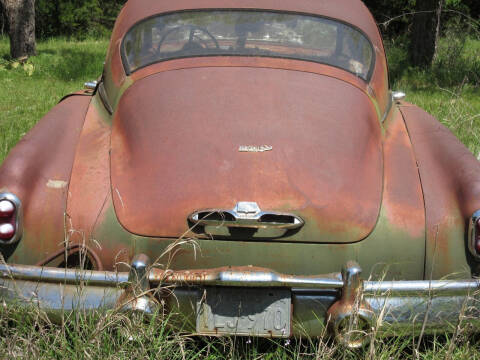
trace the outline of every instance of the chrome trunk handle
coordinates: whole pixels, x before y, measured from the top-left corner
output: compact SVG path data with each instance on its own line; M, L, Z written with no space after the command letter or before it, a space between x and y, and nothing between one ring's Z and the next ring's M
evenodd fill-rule
M208 209L196 211L189 215L188 220L196 225L235 228L266 229L283 229L288 230L301 228L305 223L303 219L296 215L288 213L278 212L262 211L256 202L239 202L233 210L213 209Z

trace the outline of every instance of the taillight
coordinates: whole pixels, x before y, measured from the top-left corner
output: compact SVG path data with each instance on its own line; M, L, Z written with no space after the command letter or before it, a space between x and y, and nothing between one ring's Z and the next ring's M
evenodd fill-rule
M20 240L22 233L22 212L20 200L15 195L8 193L0 193L0 245L5 244L12 244Z
M8 224L1 224L0 227L0 240L10 240L14 237L15 233L15 226L10 223L6 223Z
M479 253L480 255L480 218L478 218L475 223L474 226L474 237L475 249L478 255Z
M469 231L469 247L470 251L477 261L480 261L480 209L473 214L470 220Z
M0 218L8 218L14 215L15 209L15 205L10 201L6 200L2 200L1 202L0 200Z

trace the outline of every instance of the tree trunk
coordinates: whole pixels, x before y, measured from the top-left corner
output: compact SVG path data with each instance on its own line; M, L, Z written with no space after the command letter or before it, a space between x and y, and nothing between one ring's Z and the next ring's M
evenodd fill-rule
M5 31L5 18L3 6L2 6L0 2L0 35L3 36Z
M8 24L8 30L10 41L10 52L13 59L31 56L36 54L35 25L35 0L0 0L1 3L4 9Z
M434 58L435 60L438 52L438 46L440 37L441 23L441 18L444 2L446 0L439 0L438 8L437 9L437 13L436 17L437 17L436 25L435 42Z
M437 15L443 0L417 0L416 3L415 13L413 24L410 48L410 58L412 65L422 67L427 67L431 65L434 57L436 44L437 22L440 27L440 19Z

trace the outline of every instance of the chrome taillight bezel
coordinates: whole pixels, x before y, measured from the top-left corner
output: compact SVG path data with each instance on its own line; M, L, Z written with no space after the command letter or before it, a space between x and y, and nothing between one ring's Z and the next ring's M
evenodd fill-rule
M480 261L480 254L478 251L477 253L476 244L476 239L479 234L476 232L478 231L477 227L477 223L480 219L480 210L479 210L474 213L470 219L469 223L468 236L468 242L469 250L472 255L476 260Z
M9 240L0 240L0 245L11 245L16 243L20 241L22 237L23 233L23 211L21 202L18 197L11 193L0 193L0 201L7 200L13 203L15 207L15 235Z

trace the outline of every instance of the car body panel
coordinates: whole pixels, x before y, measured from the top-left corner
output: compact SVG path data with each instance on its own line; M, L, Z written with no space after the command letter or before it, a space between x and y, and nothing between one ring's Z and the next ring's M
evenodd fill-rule
M90 239L93 228L110 193L110 186L109 155L111 126L106 120L108 116L98 94L93 99L86 116L82 132L76 150L68 192L67 205L68 220L66 224L69 245L84 244ZM95 244L90 245L95 248Z
M248 239L224 240L200 240L195 233L187 233L179 239L137 236L127 231L120 223L113 205L112 195L113 189L95 225L88 245L93 248L97 242L96 250L103 260L106 269L113 269L120 259L125 261L134 254L145 253L169 268L178 270L221 267L227 264L234 266L243 266L250 265L268 268L281 272L295 274L312 274L328 272L341 266L346 261L353 258L362 264L365 273L390 279L424 279L425 239L425 222L422 191L415 159L401 114L395 106L385 123L386 130L383 142L385 166L380 216L372 233L362 242L355 244L327 244L277 243L270 241L248 241ZM94 225L89 223L88 228Z
M354 242L366 238L375 226L381 204L383 161L381 150L381 133L376 112L366 95L350 85L332 78L293 71L269 69L208 67L164 72L136 81L123 95L116 112L112 134L111 173L114 204L120 221L130 232L140 235L162 237L179 237L188 230L187 216L194 211L204 209L232 209L238 201L255 201L264 210L294 213L305 220L304 227L294 234L285 233L275 238L282 241L319 242L325 243ZM263 153L247 153L239 151L240 146L265 145L272 146L274 150ZM351 108L342 107L343 102L350 102Z
M472 260L468 250L466 232L467 221L474 212L480 208L480 163L471 153L449 130L430 115L416 106L406 103L401 103L400 108L406 122L419 168L424 193L426 213L426 275L435 278L440 278L469 268L468 263L472 266L474 273L478 271L478 265Z
M0 192L10 192L15 194L23 204L24 220L24 233L23 238L18 244L10 246L0 246L3 256L11 261L27 264L33 264L64 247L63 241L65 237L64 216L66 208L66 197L77 142L81 132L88 107L91 100L91 94L83 92L66 99L49 112L19 143L10 153L0 169Z

